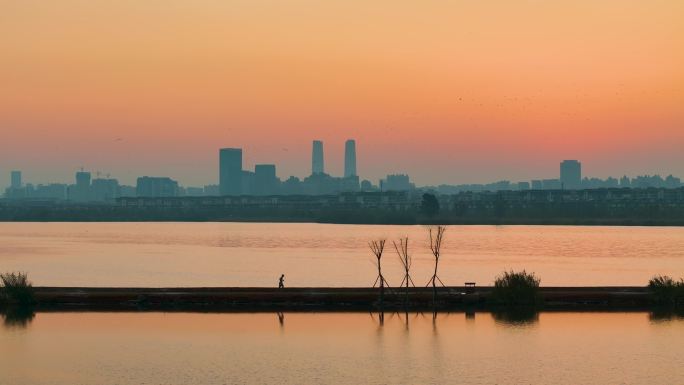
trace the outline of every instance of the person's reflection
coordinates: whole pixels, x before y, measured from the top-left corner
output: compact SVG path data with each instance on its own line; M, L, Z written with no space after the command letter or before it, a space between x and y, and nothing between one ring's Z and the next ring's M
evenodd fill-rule
M2 313L4 327L9 329L16 328L26 328L31 323L35 316L34 308L30 307L12 307L4 309Z
M277 314L279 325L281 329L284 328L284 313L280 312L277 312Z

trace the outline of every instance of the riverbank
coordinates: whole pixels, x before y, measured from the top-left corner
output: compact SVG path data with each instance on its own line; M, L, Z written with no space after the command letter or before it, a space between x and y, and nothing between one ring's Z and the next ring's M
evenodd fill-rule
M495 306L490 299L492 287L469 287L438 287L436 299L433 303L433 291L431 287L409 288L407 303L405 288L386 289L381 304L378 288L219 288L130 288L38 287L34 288L37 309L68 310L203 310L207 311L218 310L290 311L295 310L345 310L408 309L416 310L437 308L443 310L471 308L476 309L489 309ZM539 291L540 309L563 310L649 309L652 305L651 295L646 287L541 287Z
M32 222L270 222L399 225L434 224L465 225L570 225L639 226L684 226L684 189L648 188L608 188L581 190L543 190L462 192L453 194L439 194L433 197L431 211L423 210L423 192L353 192L320 195L218 196L184 197L122 197L110 202L76 202L67 200L15 199L0 199L0 221Z

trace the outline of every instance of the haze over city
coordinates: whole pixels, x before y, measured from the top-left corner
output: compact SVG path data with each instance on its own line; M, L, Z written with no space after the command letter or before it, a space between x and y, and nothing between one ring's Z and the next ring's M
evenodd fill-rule
M139 175L170 175L186 186L216 183L218 147L243 147L245 170L261 162L278 164L278 177L309 175L311 138L325 141L328 171L341 176L344 140L357 139L360 176L375 181L389 173L406 172L419 185L446 183L484 183L502 179L525 180L556 177L559 159L579 159L596 177L651 174L684 176L684 108L683 3L670 1L646 2L450 2L431 1L412 4L380 1L360 6L344 2L302 3L236 1L166 2L71 2L7 2L1 7L0 124L3 146L0 152L0 176L20 168L27 182L68 182L79 167L112 175L131 185ZM0 187L7 187L7 177L1 177Z

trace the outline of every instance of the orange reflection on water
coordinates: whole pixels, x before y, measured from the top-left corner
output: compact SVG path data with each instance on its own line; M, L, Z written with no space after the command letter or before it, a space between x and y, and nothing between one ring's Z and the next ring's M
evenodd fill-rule
M281 273L286 275L285 286L370 286L378 273L372 262L374 258L367 245L370 240L383 239L390 241L406 236L410 238L409 251L413 257L412 276L417 285L425 285L432 273L433 258L429 250L427 230L422 226L365 226L357 225L258 223L0 223L0 263L6 271L27 271L36 286L132 286L155 287L204 286L276 286ZM515 226L449 226L446 235L438 274L446 285L462 285L467 281L475 281L479 286L492 284L495 277L503 271L510 269L534 271L541 278L543 286L645 285L654 274L668 274L678 278L684 270L684 228L668 227ZM391 285L398 285L403 275L395 250L387 249L383 261L383 272Z
M524 319L512 319L501 314L479 313L466 317L465 313L409 314L385 313L384 323L379 323L379 314L357 313L284 313L281 321L277 313L39 313L26 328L1 328L0 336L0 383L23 384L57 384L88 383L111 384L164 383L283 383L287 384L318 383L334 384L391 383L669 383L683 375L684 318L653 322L647 313L543 313Z

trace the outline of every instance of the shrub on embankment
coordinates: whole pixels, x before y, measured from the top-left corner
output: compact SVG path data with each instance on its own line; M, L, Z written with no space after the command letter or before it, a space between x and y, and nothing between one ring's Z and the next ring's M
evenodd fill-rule
M654 276L649 282L648 287L651 293L652 299L655 304L665 306L684 306L684 280L680 278L680 280L676 281L672 278L668 276Z
M496 305L513 306L531 306L539 304L539 289L540 279L532 273L528 273L524 270L521 272L505 272L500 276L496 278L493 290L491 296L491 302Z
M34 291L26 273L18 272L0 274L0 282L3 286L0 286L0 303L15 305L27 305L35 303L34 295Z

